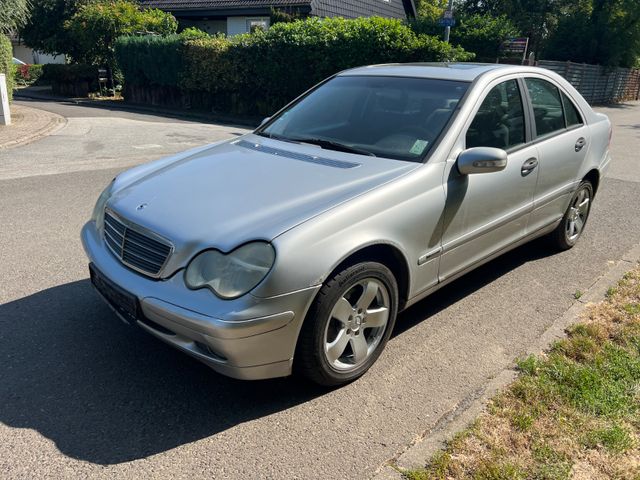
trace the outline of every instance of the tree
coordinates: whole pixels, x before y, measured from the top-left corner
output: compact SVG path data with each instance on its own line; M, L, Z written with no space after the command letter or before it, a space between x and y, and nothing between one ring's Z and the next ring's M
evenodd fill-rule
M560 16L574 5L578 0L470 0L462 0L459 8L468 13L480 13L495 16L504 15L512 21L523 36L529 37L529 50L538 54L543 51L550 32L555 31Z
M68 37L74 43L72 56L76 61L90 64L107 66L111 74L116 67L115 48L115 42L119 36L138 34L149 34L166 35L175 33L178 25L176 19L170 14L157 9L143 9L137 4L127 0L102 0L81 5L73 16L63 24Z
M566 60L611 66L631 67L636 65L640 56L640 11L636 0L582 0L569 12L560 18L557 29L551 35L544 57L556 60Z
M443 14L448 4L448 0L416 0L416 6L418 17L422 18L426 18L434 22L438 20Z
M519 31L505 15L494 16L487 14L471 14L463 12L456 13L456 26L451 29L450 38L450 43L460 46L469 52L473 52L476 56L476 60L493 62L499 55L500 46L505 39L520 35ZM422 17L409 21L409 25L416 33L437 36L442 36L443 28L437 24L437 18Z
M26 22L29 16L30 6L29 0L3 0L0 3L0 34L5 33L10 33L14 32Z
M27 22L20 30L20 34L26 44L36 50L53 55L64 54L74 55L74 45L64 28L64 24L86 0L37 0L32 3L31 15Z

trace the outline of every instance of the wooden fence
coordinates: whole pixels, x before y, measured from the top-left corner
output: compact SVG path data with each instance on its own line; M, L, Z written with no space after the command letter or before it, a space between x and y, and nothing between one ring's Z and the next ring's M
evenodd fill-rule
M615 103L630 100L640 100L640 69L612 68L608 69L602 66L567 62L542 60L536 63L539 67L546 68L559 74L569 81L582 95L590 104L600 104Z

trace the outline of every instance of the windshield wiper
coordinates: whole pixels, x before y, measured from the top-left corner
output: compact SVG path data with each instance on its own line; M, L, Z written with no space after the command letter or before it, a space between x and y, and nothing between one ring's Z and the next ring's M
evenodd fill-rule
M296 138L292 140L294 140L297 142L311 144L319 146L322 148L350 153L352 153L370 156L376 156L375 154L366 150L346 145L335 141L318 138Z
M295 139L291 139L287 137L275 134L268 133L262 132L254 132L256 135L268 138L282 141L292 143L296 143L298 145L299 141Z

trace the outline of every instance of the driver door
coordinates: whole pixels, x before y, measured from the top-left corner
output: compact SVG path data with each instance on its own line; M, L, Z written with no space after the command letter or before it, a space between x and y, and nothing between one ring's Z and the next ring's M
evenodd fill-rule
M453 158L448 159L445 174L446 203L443 224L442 253L439 271L439 280L443 281L455 274L470 268L509 246L525 236L529 217L532 210L538 171L538 151L535 145L529 145L530 131L522 94L522 82L515 78L504 81L496 81L487 88L475 111L464 128ZM474 147L493 147L505 150L508 154L507 167L499 172L464 175L459 173L456 164L457 152Z

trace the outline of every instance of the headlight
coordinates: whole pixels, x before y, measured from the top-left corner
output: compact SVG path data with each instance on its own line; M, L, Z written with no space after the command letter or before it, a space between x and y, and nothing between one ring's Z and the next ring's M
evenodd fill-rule
M103 191L98 198L93 211L91 219L96 222L96 226L99 231L103 228L104 216L104 212L106 204L113 192L114 179Z
M275 260L275 251L271 244L263 242L253 242L244 245L227 254L214 250L208 250L199 254L191 261L186 270L185 281L190 289L208 288L219 297L226 299L232 299L237 298L247 293L259 284L269 272Z

